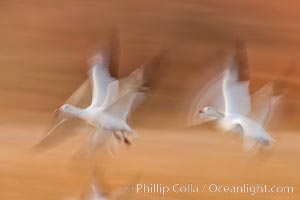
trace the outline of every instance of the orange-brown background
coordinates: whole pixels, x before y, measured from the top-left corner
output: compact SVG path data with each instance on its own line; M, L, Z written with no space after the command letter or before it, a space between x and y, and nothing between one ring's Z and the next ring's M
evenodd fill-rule
M168 53L157 76L153 81L152 99L132 117L141 136L129 150L124 149L117 158L109 162L107 172L111 186L117 187L127 183L131 176L139 171L143 173L142 182L157 183L193 183L200 186L205 183L228 184L256 183L272 185L292 185L296 188L294 194L264 194L253 197L248 195L214 195L207 192L184 195L169 194L168 198L197 199L298 199L300 155L298 128L299 112L299 76L300 14L300 3L296 1L239 1L235 0L221 1L187 0L157 1L134 0L50 1L12 1L1 0L0 5L0 109L1 113L0 182L0 199L10 200L17 199L59 199L73 192L78 193L80 187L88 182L88 175L82 171L66 173L65 165L71 154L79 145L79 141L69 142L64 146L43 155L32 156L23 151L35 143L45 129L52 110L61 104L86 77L88 51L103 38L110 27L118 27L120 36L121 53L119 77L140 65L162 47L168 48ZM220 67L235 38L241 38L247 42L252 79L252 90L254 91L271 79L293 59L296 64L296 70L288 79L288 102L285 107L289 110L283 128L273 130L274 136L278 141L271 153L256 156L243 152L238 140L222 136L208 129L184 129L183 127L188 108L195 94L215 73L220 71Z

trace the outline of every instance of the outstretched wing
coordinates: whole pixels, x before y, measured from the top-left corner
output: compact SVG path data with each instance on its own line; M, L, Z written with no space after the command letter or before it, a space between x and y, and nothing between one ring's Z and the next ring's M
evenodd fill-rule
M283 93L286 87L286 81L289 74L291 74L291 73L294 68L294 64L289 65L283 69L276 79L272 82L267 84L251 96L252 98L252 109L250 117L254 120L259 123L264 127L266 127L274 116L277 107L280 106L283 97Z
M160 50L157 54L146 62L140 67L135 70L127 76L119 80L112 83L108 86L108 94L104 104L103 103L103 108L107 107L116 101L117 99L134 90L139 90L141 87L146 85L151 79L154 75L161 63L163 58L166 53L166 50Z
M137 99L144 99L144 86L148 83L155 72L157 68L160 64L164 55L165 55L166 51L162 50L151 59L139 68L134 71L128 76L122 79L113 82L108 85L108 89L107 96L103 104L102 108L108 113L113 114L125 119L131 110L132 106L136 108L137 102L142 102ZM135 106L133 106L133 102L135 102Z
M70 104L79 107L86 107L90 104L91 100L91 93L92 95L90 82L87 78L73 93L65 102L65 104Z
M163 58L165 55L167 51L166 49L162 49L157 53L152 58L147 61L140 67L135 70L128 76L120 80L120 85L122 90L124 90L123 87L129 87L133 85L143 86L147 84L149 82L156 72L161 63Z
M90 187L90 191L88 193L83 195L83 200L110 200L104 196L106 195L104 195L99 191L100 189L94 182Z
M105 129L100 128L92 134L90 139L89 148L91 151L95 151L99 149L105 145L105 144L111 136L111 132L109 131L103 130Z
M279 104L280 100L280 96L273 96L272 93L274 85L271 82L263 87L258 91L251 96L252 100L252 110L250 116L250 118L254 120L260 124L264 127L268 124L269 120L271 117L275 107Z
M95 56L91 59L92 66L90 72L90 77L92 85L93 91L91 96L91 85L89 80L85 80L76 90L66 101L66 103L76 106L81 107L86 107L90 104L91 107L101 106L106 96L107 88L108 84L116 79L110 76L109 67L111 63L116 64L116 59L113 59L114 47L116 46L114 42L115 42L116 38L110 38L102 47L100 53ZM78 131L82 131L87 125L82 122L82 121L71 118L67 118L69 119L59 117L55 119L50 129L40 142L32 149L36 150L49 149L75 136Z
M214 108L219 111L224 113L224 98L222 94L223 74L219 74L210 81L203 87L199 91L195 96L189 110L187 120L187 127L199 125L209 121L215 120L215 118L199 113L199 109L200 110L206 106L209 106Z
M92 68L90 77L92 81L93 93L92 97L92 101L90 107L100 107L103 103L107 95L107 87L109 84L110 83L117 80L110 76L110 75L107 67L101 62L97 63L95 63ZM97 59L101 60L101 57L97 58Z
M230 59L229 63L225 72L223 83L223 93L225 101L225 115L236 114L246 115L250 112L251 108L250 96L249 91L249 69L247 61L247 57L245 44L241 41L237 41L235 45L235 50L234 54Z
M113 57L117 50L116 49L115 41L118 40L116 37L108 39L105 44L101 49L100 53L96 54L91 60L91 64L90 77L92 83L93 91L93 96L92 101L90 107L97 107L101 106L104 102L107 95L107 86L112 82L116 80L116 79L112 77L110 73L110 69L109 69L112 63L117 64L113 62L116 60Z
M111 115L125 120L127 116L132 110L131 108L133 107L137 107L136 105L134 106L134 102L141 102L137 100L137 98L142 99L144 99L144 93L137 91L131 91L124 95L116 101L111 105L104 110L105 112L106 113Z
M109 34L103 42L102 41L100 47L95 50L94 56L90 60L90 64L89 79L86 79L78 88L69 98L65 103L80 107L86 107L90 105L95 105L102 104L106 96L106 92L107 82L115 80L111 75L117 76L117 69L119 65L119 36L117 30L114 29L109 31ZM92 100L92 96L95 97Z
M73 118L71 119L61 119L56 125L51 128L48 132L35 146L30 149L33 151L38 152L50 149L61 144L62 143L76 136L84 130L88 130L91 127L82 121L78 119Z
M43 137L35 146L30 149L36 151L40 151L49 149L54 147L64 142L77 135L79 131L83 131L87 129L88 125L82 121L78 119L72 118L66 118L58 116L59 117L53 117L50 126L49 124L49 129ZM90 83L88 79L80 85L66 101L65 103L71 104L75 106L82 107L88 106L90 102L91 97Z

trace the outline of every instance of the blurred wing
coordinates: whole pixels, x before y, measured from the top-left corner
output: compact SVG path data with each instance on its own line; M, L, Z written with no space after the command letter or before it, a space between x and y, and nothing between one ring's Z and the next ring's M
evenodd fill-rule
M147 99L148 95L147 92L141 91L143 92L139 91L135 93L137 94L136 95L132 103L129 111L127 117L132 113L140 106L142 105L140 104L144 104L142 103Z
M267 128L271 122L271 121L276 120L279 115L277 114L280 114L280 110L277 109L279 108L282 103L282 96L272 96L269 101L270 105L269 106L269 111L265 118L263 122L261 123L263 127Z
M100 189L98 185L99 184L93 183L90 188L90 189L87 193L83 195L83 199L86 200L108 200L108 198L107 198L103 195L101 194Z
M110 98L110 102L114 102L115 101L129 92L140 89L142 86L146 86L154 75L161 63L164 56L166 52L166 50L161 50L153 57L142 65L142 66L135 70L127 76L119 80L117 84L116 82L114 86L113 84L113 91L115 92L113 96L115 98Z
M136 108L136 107L141 101L145 96L142 96L140 90L144 85L148 83L155 72L157 68L160 64L164 55L167 51L163 50L156 55L139 68L134 71L126 77L119 80L114 81L109 84L107 88L107 95L105 100L102 106L103 109L112 113L117 113L121 117L125 119L134 101L135 102L132 108ZM118 107L120 110L118 111Z
M272 95L275 96L282 95L287 86L287 81L289 77L294 71L296 67L295 63L291 62L287 65L287 66L283 68L279 74L275 79L273 82L274 83Z
M268 126L267 125L274 113L274 111L279 104L281 99L280 96L272 96L273 87L274 87L272 83L266 85L258 91L251 96L252 100L252 110L250 116L250 118L254 120L260 124L264 127Z
M225 115L232 114L237 114L246 115L250 112L251 108L250 96L249 91L249 69L248 65L245 44L240 41L236 41L236 47L234 55L231 58L224 76L223 85L223 93L225 101Z
M73 93L65 102L67 104L69 104L80 107L85 107L89 105L91 101L91 87L90 83L88 79L86 79Z
M112 37L106 40L103 46L102 45L101 53L97 55L91 60L92 66L90 77L93 88L93 93L92 95L90 82L88 79L84 81L72 95L67 99L65 103L80 107L84 107L91 106L101 106L106 96L107 89L107 85L116 79L110 77L109 66L115 67L118 63L118 46L118 39L117 34L111 34ZM81 127L76 125L79 123L80 124L83 122L73 123L74 119L65 119L58 117L52 124L51 129L46 135L42 141L36 146L39 148L43 148L43 146L52 146L56 143L66 140L74 135L76 135L73 130L77 130ZM66 134L58 134L61 132ZM90 97L93 96L93 98Z
M113 72L118 65L119 55L119 39L118 35L116 31L115 31L109 35L112 36L107 38L102 45L99 52L91 59L91 69L90 78L92 83L93 89L93 96L92 100L91 107L98 107L102 105L107 95L107 87L109 83L116 80L116 79L112 77L110 71L116 75L116 72Z
M108 64L106 58L101 54L96 57L91 70L90 79L92 80L93 92L92 102L90 106L91 107L98 107L102 105L107 95L107 86L112 82L116 80L115 78L111 77L110 72L109 74Z
M118 77L119 64L120 54L120 41L119 32L117 28L113 28L107 33L109 34L105 42L106 42L106 49L109 49L105 51L108 55L107 58L109 58L109 68L110 74L114 77Z
M106 145L109 141L112 135L111 133L102 129L94 129L90 137L88 142L83 144L72 156L71 160L70 161L74 163L85 160L92 157L96 152L98 150L102 147Z
M147 61L140 67L134 71L127 77L122 80L121 78L120 82L121 88L123 87L123 81L124 83L124 87L126 87L128 85L135 85L142 86L148 83L154 75L161 63L163 58L167 51L168 50L162 49L164 50L161 50L154 56L149 60ZM126 83L128 82L131 82L131 84Z
M111 135L111 132L109 131L107 131L101 128L98 129L98 130L93 133L90 139L90 143L89 146L91 151L95 151L99 149L104 146L105 143L107 142Z
M101 107L104 109L110 106L111 105L120 98L122 94L121 95L119 84L119 80L118 80L111 82L107 87L107 94L105 100L102 105Z
M82 121L78 119L73 118L71 119L63 119L54 126L39 143L35 145L31 150L39 152L40 151L47 150L56 146L72 138L80 133L80 132L88 130L89 126L85 123Z
M137 91L131 91L121 97L115 102L108 107L103 111L108 114L125 120L133 107L137 107L138 106L133 104L141 103L142 102L137 99L143 99L143 96L140 95L141 92Z
M128 107L125 108L130 108L130 110L132 113L146 98L145 92L139 92L140 88L136 87L131 87L133 88L128 87L126 88L120 89L120 81L117 80L109 84L107 88L107 97L105 100L105 101L102 106L103 109L107 109L114 104L118 104L116 103L119 102L118 105L121 105L121 103L123 108L124 107L126 103ZM131 94L134 96L133 99L129 98L128 95L130 93L136 93L136 96L133 95L135 94ZM122 97L123 101L119 101ZM128 113L129 111L127 111L127 115ZM126 99L125 97L126 95ZM132 99L132 103L131 101Z
M56 117L58 118L53 118L51 123L49 126L50 128L39 143L32 148L32 150L39 151L48 149L53 147L71 138L76 135L81 130L87 127L87 124L86 124L80 120L73 118L68 118L68 119L61 117ZM65 102L65 103L80 107L85 107L89 105L91 100L91 89L89 80L87 79L81 84Z
M222 94L222 86L223 82L222 75L224 74L220 74L214 78L199 91L196 95L192 103L191 104L188 114L187 126L194 126L202 124L208 121L214 120L216 119L203 114L199 114L199 110L200 110L205 107L208 106L215 108L220 112L224 112L224 98Z
M120 151L122 146L119 140L118 140L113 136L111 136L108 141L109 142L105 143L107 152L108 152L110 156L114 158Z
M252 98L252 107L251 118L258 122L259 123L264 127L266 127L274 116L274 115L278 108L282 102L283 93L286 87L286 82L287 78L291 73L295 67L293 63L292 63L282 70L281 72L274 81L264 86L258 91L251 96Z

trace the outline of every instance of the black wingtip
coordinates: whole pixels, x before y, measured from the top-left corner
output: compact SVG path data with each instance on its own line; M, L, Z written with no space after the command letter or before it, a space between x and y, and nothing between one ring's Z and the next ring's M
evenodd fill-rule
M249 81L250 77L250 72L248 62L247 50L246 43L245 41L238 38L236 40L235 38L234 44L233 55L232 53L231 60L232 64L231 64L229 69L232 70L237 70L238 72L238 81Z
M117 27L113 27L108 31L108 35L106 41L106 46L104 46L106 53L109 59L109 68L110 74L114 77L118 77L120 51L120 36L119 31Z
M246 47L246 43L243 39L239 38L235 38L234 44L235 42L235 48L238 49L245 49Z
M110 29L109 29L105 35L103 40L102 40L97 44L95 46L90 52L89 58L91 55L91 57L92 58L88 59L89 66L88 71L90 71L91 67L96 61L97 63L97 55L101 55L107 59L109 70L111 74L113 77L117 77L118 71L119 62L120 50L120 45L119 33L118 28L114 27Z
M161 64L163 60L163 59L168 51L166 48L162 48L150 59L145 62L140 69L143 71L141 78L142 79L142 83L141 85L145 86L154 76L156 73L158 68Z

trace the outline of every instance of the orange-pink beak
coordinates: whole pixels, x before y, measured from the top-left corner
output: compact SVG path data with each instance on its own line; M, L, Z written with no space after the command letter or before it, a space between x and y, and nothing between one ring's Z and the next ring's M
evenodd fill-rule
M57 117L60 112L60 108L59 108L54 111L52 116L55 117Z

